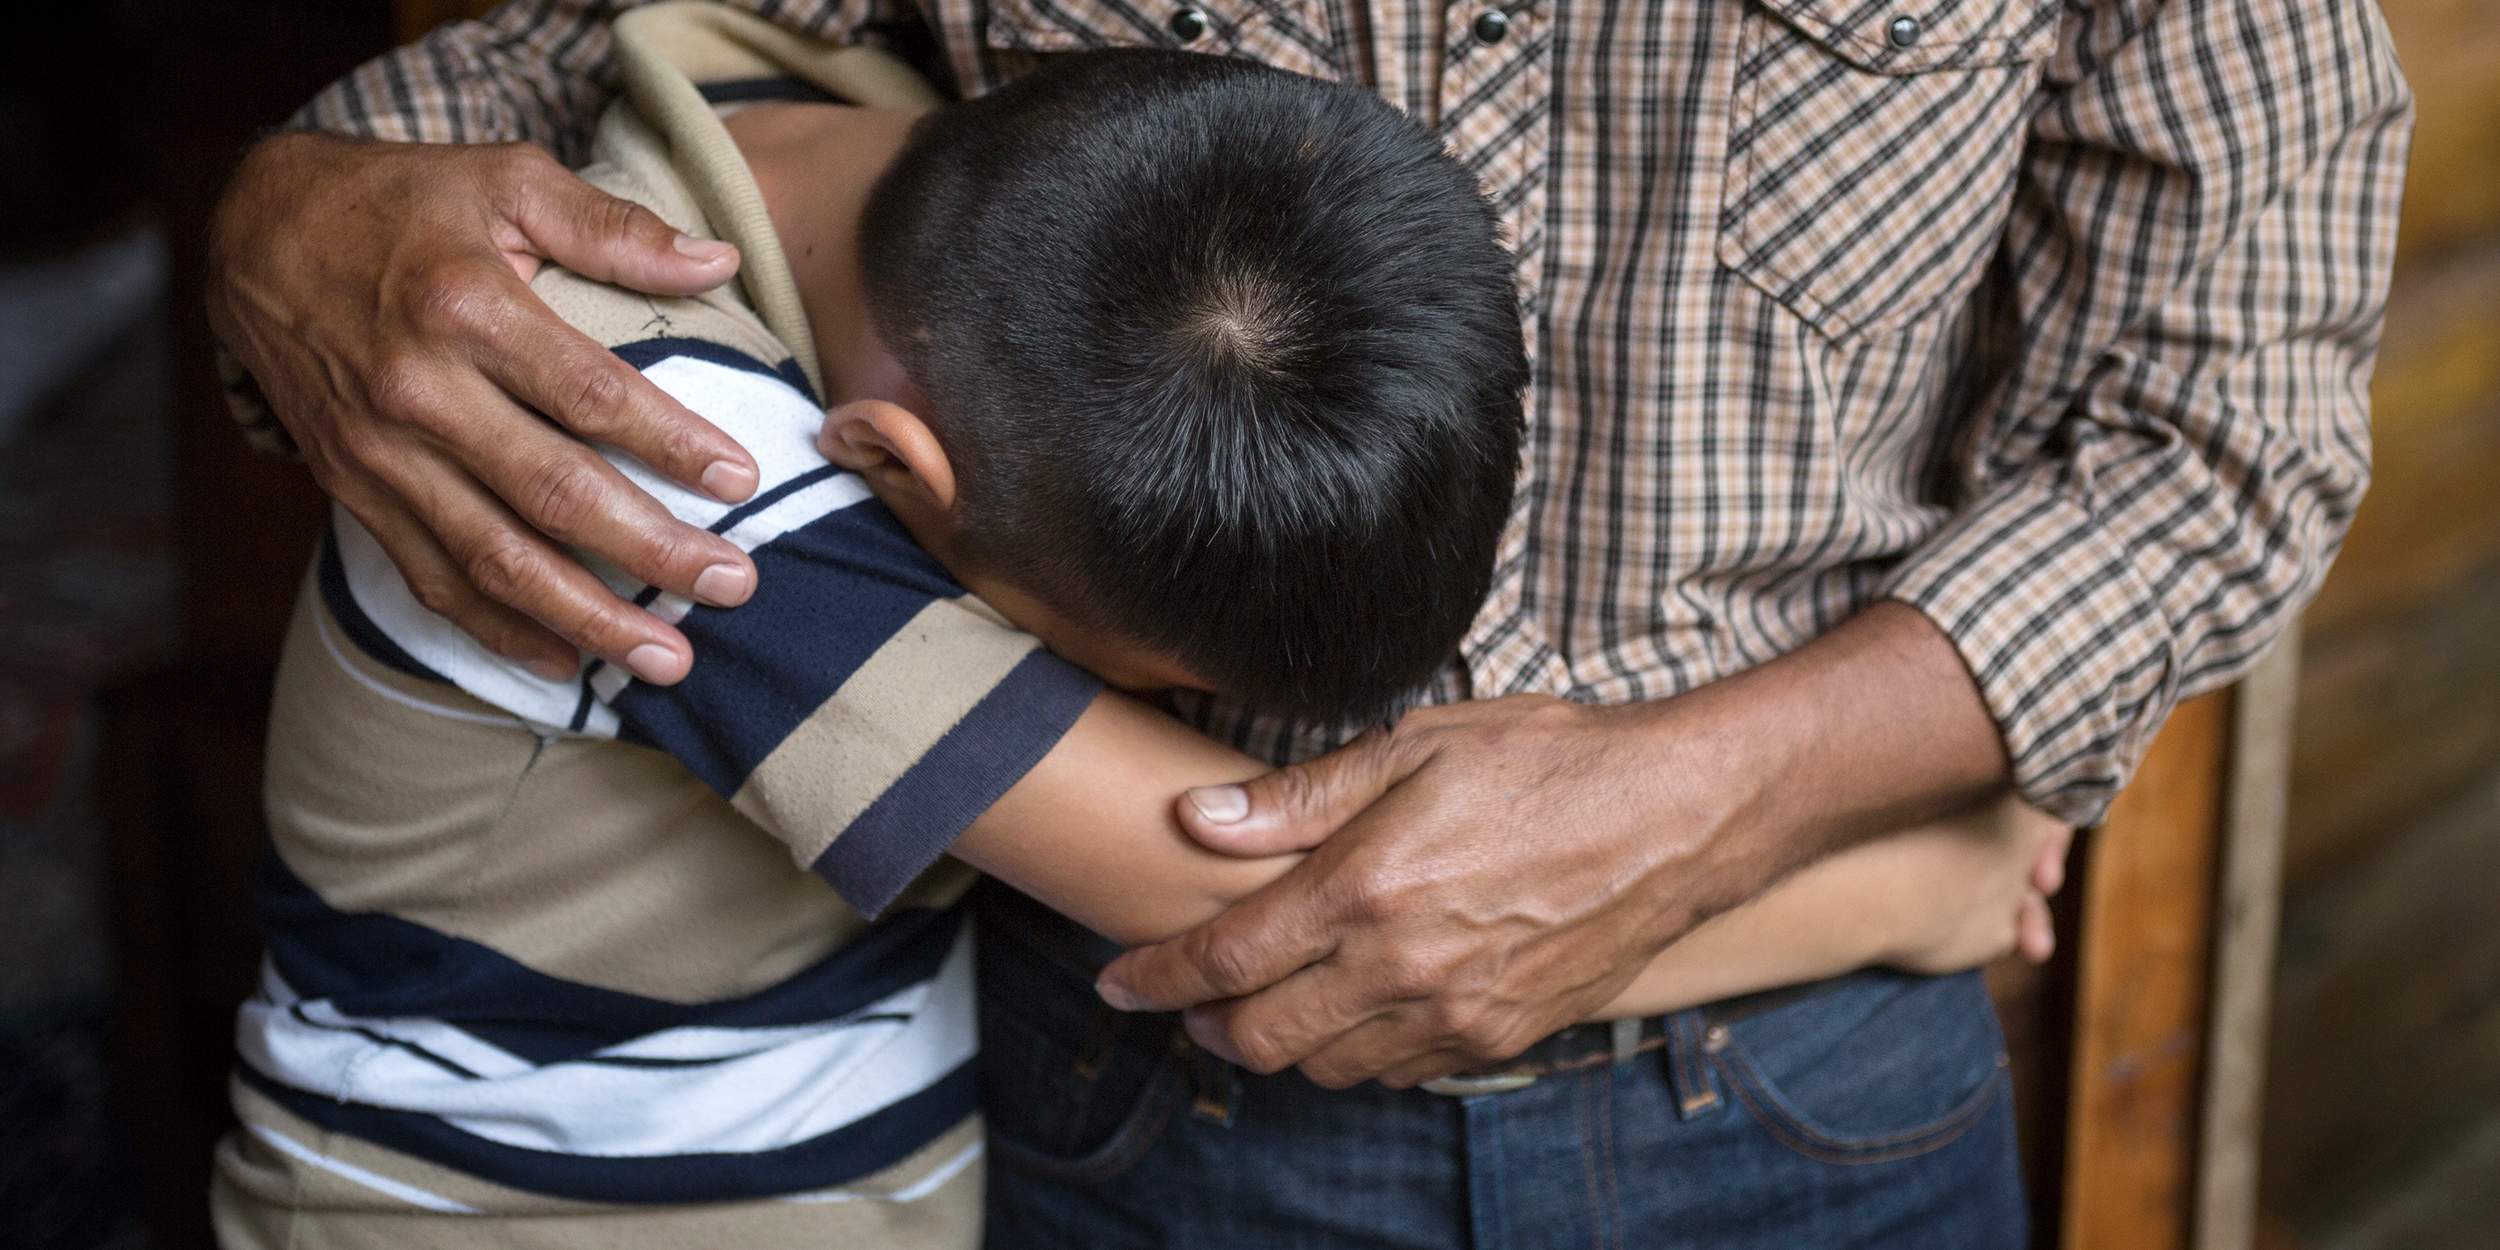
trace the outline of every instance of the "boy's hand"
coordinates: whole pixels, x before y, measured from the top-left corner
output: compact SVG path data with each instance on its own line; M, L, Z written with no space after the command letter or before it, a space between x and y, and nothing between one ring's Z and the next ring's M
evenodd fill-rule
M1933 976L1965 971L2013 954L2033 963L2044 963L2055 951L2055 932L2046 900L2061 889L2073 828L2011 796L1889 838L1903 877L1929 895L1908 908L1893 907L1901 927L1900 936L1882 964Z
M207 309L214 331L257 381L322 486L376 535L418 599L498 652L558 680L575 669L577 646L657 683L678 681L692 661L682 633L619 599L557 544L579 544L641 580L715 606L742 603L754 589L754 566L733 543L679 522L570 433L620 447L669 476L732 503L753 492L758 470L743 448L556 316L526 285L543 261L650 293L690 296L728 281L739 265L733 247L680 235L649 211L591 188L533 145L419 145L290 132L260 142L239 167L210 226Z

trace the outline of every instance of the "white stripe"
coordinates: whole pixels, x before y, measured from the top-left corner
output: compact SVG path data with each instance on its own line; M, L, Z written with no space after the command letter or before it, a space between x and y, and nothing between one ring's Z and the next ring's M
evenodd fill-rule
M913 1202L933 1192L981 1157L984 1151L984 1142L977 1139L956 1155L941 1164L928 1175L906 1188L887 1193L841 1190L828 1190L782 1196L779 1201L802 1203L831 1203L857 1201Z
M782 379L691 357L670 357L645 368L644 375L665 392L721 430L747 450L758 466L758 495L827 464L815 445L825 414L802 393ZM643 487L682 521L707 530L738 506L720 503L675 483L624 452L602 447L602 451L628 479Z
M808 485L740 520L722 535L743 549L751 551L790 531L868 499L872 494L857 474L842 473Z
M315 1152L299 1143L260 1124L247 1122L242 1126L254 1136L280 1152L309 1165L329 1172L415 1206L443 1213L483 1215L483 1210L374 1173L370 1171Z
M373 624L412 657L468 693L514 714L544 736L564 733L581 698L578 680L549 681L486 649L445 618L431 612L415 600L380 543L341 506L333 505L334 538L353 600Z
M470 694L509 711L542 736L614 737L620 724L606 703L631 682L630 674L608 665L590 683L598 698L580 731L570 729L583 689L578 679L550 682L493 653L415 600L383 548L344 508L333 506L339 552L353 598L376 627L413 657ZM745 446L759 466L758 496L828 464L814 446L824 413L782 379L688 357L671 357L644 371L658 386ZM749 551L806 524L872 497L862 479L843 472L794 492L733 526L724 536ZM734 509L666 479L617 448L601 447L600 451L622 474L686 523L709 529ZM576 551L584 564L621 597L633 600L649 587L588 553ZM649 610L671 624L682 619L692 605L680 596L662 594Z
M467 722L528 731L528 726L517 717L509 715L493 716L433 703L396 690L364 673L344 655L328 624L326 612L315 613L318 635L326 651L349 676L373 692L389 700L420 711Z
M886 997L855 1015L894 1014L909 1018L754 1029L703 1028L661 1031L600 1052L609 1057L715 1059L694 1067L644 1067L573 1061L536 1066L440 1021L420 1018L349 1018L324 999L284 1006L289 990L257 996L239 1012L237 1046L251 1068L290 1087L345 1101L429 1115L479 1137L517 1147L585 1156L620 1157L771 1150L819 1137L926 1089L972 1057L976 1049L970 934L961 932L936 977ZM427 1050L481 1075L473 1080L351 1027Z

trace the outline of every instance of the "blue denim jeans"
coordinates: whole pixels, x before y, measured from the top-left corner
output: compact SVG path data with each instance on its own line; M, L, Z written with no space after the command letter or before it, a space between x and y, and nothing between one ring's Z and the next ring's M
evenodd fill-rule
M1734 1250L1856 1247L2021 1248L2027 1232L2001 1038L1979 978L1862 973L1799 990L1669 1016L1664 1045L1628 1059L1546 1076L1519 1090L1461 1098L1376 1085L1329 1092L1292 1073L1259 1078L1191 1047L1174 1016L1115 1013L1091 993L1092 974L1117 948L994 884L983 885L978 906L984 1098L989 1129L988 1245L1000 1248L1381 1248L1708 1247Z

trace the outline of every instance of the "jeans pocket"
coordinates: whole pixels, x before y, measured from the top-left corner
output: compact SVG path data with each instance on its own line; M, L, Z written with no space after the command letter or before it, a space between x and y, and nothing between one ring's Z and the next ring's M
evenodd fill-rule
M1195 1088L1178 1016L1119 1013L1100 1002L1081 966L1091 960L1066 958L1049 945L1053 934L1025 923L1003 923L1002 909L989 900L976 931L979 935L980 1067L990 1152L1003 1166L1061 1183L1096 1183L1121 1174L1142 1158Z
M1833 991L1715 1027L1710 1062L1743 1107L1772 1138L1805 1157L1833 1164L1883 1163L1924 1154L1952 1143L1978 1124L2007 1088L2003 1044L1994 1015L1976 973L1932 979L1885 972L1852 976Z

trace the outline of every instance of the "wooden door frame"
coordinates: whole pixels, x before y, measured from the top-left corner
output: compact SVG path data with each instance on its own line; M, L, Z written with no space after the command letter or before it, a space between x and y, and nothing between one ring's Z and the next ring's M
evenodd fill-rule
M2091 841L2085 859L2058 1243L2065 1250L2245 1250L2253 1242L2258 1125L2279 906L2282 845L2299 646L2295 627L2236 686L2180 704Z

